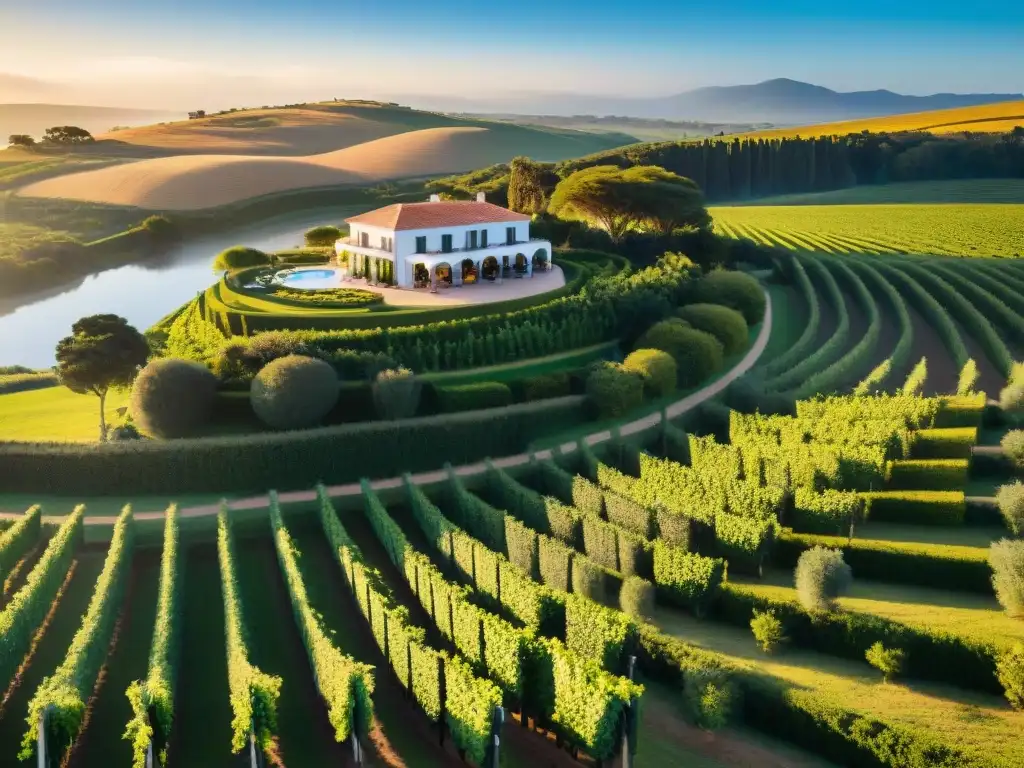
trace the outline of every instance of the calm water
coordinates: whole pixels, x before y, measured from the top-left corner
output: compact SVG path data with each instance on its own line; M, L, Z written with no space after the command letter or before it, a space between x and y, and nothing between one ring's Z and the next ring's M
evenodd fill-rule
M302 244L305 230L320 224L337 224L348 212L335 208L313 210L292 214L228 232L189 241L173 251L158 265L135 265L109 270L87 278L80 284L36 301L0 316L0 365L23 365L41 369L53 365L56 342L69 334L72 323L84 316L102 313L118 314L142 331L213 283L217 278L211 267L215 255L229 246L240 244L264 250L278 250Z

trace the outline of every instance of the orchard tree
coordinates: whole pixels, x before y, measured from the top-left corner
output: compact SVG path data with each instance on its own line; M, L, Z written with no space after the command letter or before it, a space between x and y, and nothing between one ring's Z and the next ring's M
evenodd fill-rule
M643 165L624 168L607 165L582 169L563 179L556 187L548 209L562 218L581 219L606 230L613 241L618 242L628 231L646 227L662 233L685 227L708 228L710 222L700 190L694 182L655 166Z
M107 427L105 417L105 398L111 388L128 387L149 356L147 339L123 318L108 313L83 318L72 325L72 335L59 341L56 349L57 371L62 384L77 394L94 394L99 397L100 413L100 441L107 439Z

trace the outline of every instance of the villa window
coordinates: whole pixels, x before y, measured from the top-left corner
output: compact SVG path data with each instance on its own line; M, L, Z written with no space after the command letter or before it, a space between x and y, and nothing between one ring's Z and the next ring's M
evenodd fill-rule
M515 227L506 227L506 244L514 244L516 241L516 231Z
M480 240L481 238L480 247L485 249L488 245L488 232L485 228L480 231Z
M474 230L468 232L468 249L476 249L478 246L478 232Z
M359 235L359 245L362 247L369 247L369 234L365 232L361 232Z
M416 236L416 253L425 253L427 249L427 236Z
M442 237L442 252L447 253L452 252L452 239L453 239L451 234L443 234Z

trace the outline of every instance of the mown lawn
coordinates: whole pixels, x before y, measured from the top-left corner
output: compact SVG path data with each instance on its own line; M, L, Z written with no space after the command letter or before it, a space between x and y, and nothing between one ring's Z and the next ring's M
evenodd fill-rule
M96 442L99 436L99 402L97 396L75 394L64 386L0 395L0 441ZM110 392L106 399L106 416L108 427L120 423L115 410L128 402L128 392Z
M655 622L663 631L685 641L723 654L735 664L768 673L783 683L795 685L838 706L872 716L893 724L924 731L980 760L1004 768L1019 768L1024 750L1024 712L1014 712L1004 699L933 683L898 681L884 685L878 672L867 664L791 647L769 656L760 651L750 632L715 622L695 619L679 611L657 610Z
M1007 646L1017 641L1024 641L1024 619L1007 616L995 598L978 594L862 580L857 580L856 574L848 594L838 600L844 610L880 616L906 624ZM739 590L769 598L797 602L797 594L793 584L793 573L781 570L768 570L762 582L744 577L732 577L729 582Z

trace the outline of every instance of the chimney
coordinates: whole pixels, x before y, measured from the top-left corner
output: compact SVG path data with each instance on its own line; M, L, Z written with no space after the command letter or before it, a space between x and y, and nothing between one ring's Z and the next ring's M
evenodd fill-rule
M476 201L481 203L486 202L486 199L485 192L481 191L476 193Z
M435 203L436 202L440 202L440 195L438 194L431 194L429 200L429 202Z

